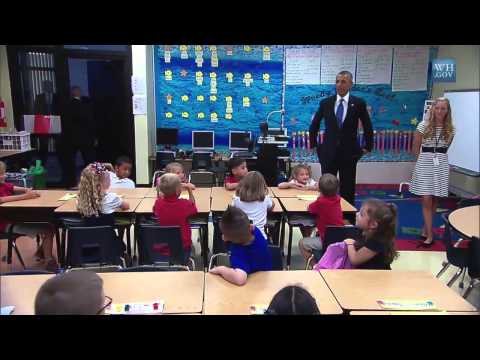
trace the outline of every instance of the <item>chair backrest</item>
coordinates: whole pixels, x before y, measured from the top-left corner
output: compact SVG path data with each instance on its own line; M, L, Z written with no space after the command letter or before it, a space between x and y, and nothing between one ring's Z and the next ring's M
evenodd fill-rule
M207 171L193 171L191 172L190 173L190 182L196 186L199 187L211 187L215 186L216 183L215 178L215 173Z
M476 237L472 237L469 246L468 275L473 279L478 278L480 278L480 239Z
M334 243L340 242L348 238L357 239L360 237L361 233L360 229L355 226L326 226L325 235L325 239L323 239L323 249L326 249L330 245Z
M119 270L119 272L156 272L175 271L188 271L188 268L183 266L159 266L147 265L144 265L140 266L130 267L124 268Z
M208 171L212 169L212 154L207 152L194 152L192 156L192 171L203 169Z
M164 226L149 224L141 224L139 227L139 265L149 265L168 262L171 265L185 265L186 261L182 243L180 227L178 226ZM162 255L157 249L163 245L169 248L169 255Z
M283 261L281 248L279 246L269 245L268 247L271 255L272 261L272 270L274 271L278 271L283 270Z
M75 226L68 229L68 237L66 263L66 267L79 267L91 265L119 265L121 262L119 250L120 246L120 242L112 226L100 226L78 227Z
M174 152L170 151L158 151L156 154L156 169L159 170L163 170L167 164L168 165L170 163L175 161L175 156Z
M480 205L480 198L476 198L478 199L462 199L458 204L458 208L461 208L471 206Z

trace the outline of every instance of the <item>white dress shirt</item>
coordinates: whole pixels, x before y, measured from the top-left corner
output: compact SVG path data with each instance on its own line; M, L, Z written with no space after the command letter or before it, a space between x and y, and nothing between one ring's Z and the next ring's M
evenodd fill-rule
M347 113L348 107L349 95L349 91L343 98L344 99L343 104L344 110L342 120L342 125L344 121ZM337 94L337 96L335 104L335 115L336 115L338 107L340 104L340 100L342 97L341 96Z

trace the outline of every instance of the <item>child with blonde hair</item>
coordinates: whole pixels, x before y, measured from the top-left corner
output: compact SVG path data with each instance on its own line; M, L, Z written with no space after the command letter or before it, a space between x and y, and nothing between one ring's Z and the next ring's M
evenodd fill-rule
M393 261L399 255L395 249L395 243L397 220L397 208L394 204L375 199L371 199L363 202L362 206L356 217L356 226L362 230L363 237L359 240L349 239L343 240L347 245L349 261L356 269L376 269L391 270L390 266Z
M311 178L311 169L308 165L304 164L299 164L294 166L292 170L292 174L290 180L287 182L282 182L277 186L281 189L290 189L288 188L303 190L310 190L315 191L318 189L318 185L316 181Z
M262 174L256 171L251 171L244 176L240 182L236 190L236 194L233 198L232 205L244 211L253 223L261 232L266 239L265 226L267 222L267 212L273 210L274 204L271 198L268 194L268 187Z
M42 244L35 254L37 258L45 260L46 269L50 271L54 271L58 268L58 264L52 254L53 246L54 226L50 224L18 224L12 225L0 218L0 232L4 232L8 233L11 229L13 233L25 235L34 239L38 234L42 239ZM18 187L6 182L6 164L0 160L0 204L8 202L32 199L40 197L39 193L29 188Z
M182 189L185 189L190 188L191 190L195 190L195 185L188 182L186 177L185 172L183 165L177 162L173 162L168 164L165 168L166 173L171 173L175 174L180 178Z

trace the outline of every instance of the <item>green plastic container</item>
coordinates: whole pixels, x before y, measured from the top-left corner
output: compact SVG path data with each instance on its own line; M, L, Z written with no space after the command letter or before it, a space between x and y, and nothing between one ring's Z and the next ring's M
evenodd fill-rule
M41 160L36 160L36 165L31 167L30 168L28 173L33 176L33 188L36 189L46 189L46 170L41 164Z

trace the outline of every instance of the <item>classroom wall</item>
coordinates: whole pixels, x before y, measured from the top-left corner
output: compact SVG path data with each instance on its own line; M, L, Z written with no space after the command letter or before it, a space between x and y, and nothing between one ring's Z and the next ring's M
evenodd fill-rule
M456 60L456 82L448 83L434 83L432 91L432 97L434 98L443 96L445 90L455 90L480 89L480 45L439 45L438 58L452 58Z
M0 98L4 101L6 109L7 124L8 124L7 128L0 128L0 131L4 131L8 129L12 129L14 125L13 124L13 110L12 101L10 80L8 64L7 53L6 45L0 45Z

